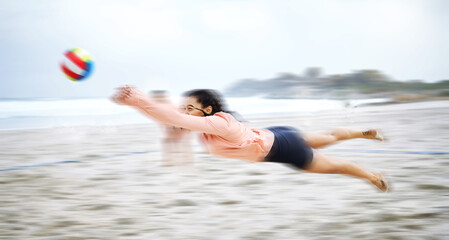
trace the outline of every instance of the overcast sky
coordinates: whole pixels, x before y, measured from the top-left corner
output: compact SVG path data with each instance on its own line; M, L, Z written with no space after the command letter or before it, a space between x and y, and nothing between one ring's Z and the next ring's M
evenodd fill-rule
M222 90L237 80L246 78L265 79L273 77L282 72L302 74L306 67L322 67L325 74L347 73L362 69L378 69L397 80L414 80L437 81L449 78L449 1L441 0L291 0L141 0L103 0L0 0L0 98L29 97L101 97L110 95L115 87L124 84L134 85L145 91L152 89L165 89L175 94L193 88L214 88ZM73 82L64 77L58 66L65 49L80 47L90 52L95 62L95 72L84 82Z

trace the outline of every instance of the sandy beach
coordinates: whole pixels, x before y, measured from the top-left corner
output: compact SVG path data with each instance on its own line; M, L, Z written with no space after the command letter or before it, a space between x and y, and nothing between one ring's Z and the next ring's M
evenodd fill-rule
M75 159L75 162L4 171L0 171L0 239L215 239L374 239L449 239L449 154L439 154L393 152L373 150L449 152L449 101L424 102L350 108L346 111L328 112L299 116L250 119L248 125L260 128L277 125L290 125L305 131L324 131L339 127L347 127L356 129L381 128L389 141L383 142L360 139L348 141L320 150L329 155L356 162L370 169L383 172L392 184L392 192L381 193L364 181L346 176L303 173L276 163L252 163L240 160L219 158L208 154L196 148L195 163L190 166L162 167L161 162L160 142L161 133L158 126L149 120L149 124L99 127L87 126L31 130L0 131L0 169ZM134 152L150 151L142 154Z

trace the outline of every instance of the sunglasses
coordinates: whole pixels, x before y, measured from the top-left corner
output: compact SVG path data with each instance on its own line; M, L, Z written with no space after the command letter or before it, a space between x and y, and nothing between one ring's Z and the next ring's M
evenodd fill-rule
M192 108L200 111L205 115L203 116L207 116L210 114L208 114L202 109L201 109L189 104L185 109L184 107L184 111L190 111L189 107L190 108Z

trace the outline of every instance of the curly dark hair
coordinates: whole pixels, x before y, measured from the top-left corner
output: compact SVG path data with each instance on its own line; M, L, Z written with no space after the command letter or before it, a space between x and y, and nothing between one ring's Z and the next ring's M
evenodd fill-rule
M225 112L229 113L226 108L226 105L222 97L217 91L210 89L196 89L188 91L182 95L186 97L195 97L200 104L201 104L203 108L210 106L212 107L212 112L208 115L213 115L218 112Z

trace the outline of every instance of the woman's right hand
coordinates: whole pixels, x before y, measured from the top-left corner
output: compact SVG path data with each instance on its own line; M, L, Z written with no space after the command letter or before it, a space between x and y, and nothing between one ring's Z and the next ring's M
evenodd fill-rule
M127 100L132 96L133 92L133 87L129 86L130 85L125 85L125 86L117 88L117 91L111 98L112 101L118 104L124 104L124 105L128 104Z

